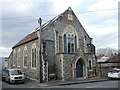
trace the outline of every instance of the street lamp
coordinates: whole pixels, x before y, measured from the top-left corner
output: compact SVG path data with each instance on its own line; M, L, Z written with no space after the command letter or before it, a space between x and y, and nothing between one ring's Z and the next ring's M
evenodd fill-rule
M40 64L40 69L39 74L40 74L39 78L39 82L42 83L43 80L42 79L43 75L42 77L42 65L41 52L41 42L42 44L41 40L42 42L41 37L41 29L42 19L40 18L39 17L38 22L40 26L38 27L40 27L39 32L39 43L40 47L39 54L40 62L39 60Z

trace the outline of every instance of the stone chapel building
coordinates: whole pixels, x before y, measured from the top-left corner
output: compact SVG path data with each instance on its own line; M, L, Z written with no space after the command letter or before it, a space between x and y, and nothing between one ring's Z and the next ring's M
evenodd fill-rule
M41 28L38 28L33 32L25 37L12 47L12 51L9 57L9 68L19 68L23 70L26 76L27 77L34 80L41 81L49 81L50 79L49 80L50 75L55 75L56 79L65 80L67 80L79 78L87 78L91 76L95 76L96 70L95 71L96 60L95 51L95 47L92 43L92 38L89 36L71 8L69 7L66 11L49 21L41 26Z

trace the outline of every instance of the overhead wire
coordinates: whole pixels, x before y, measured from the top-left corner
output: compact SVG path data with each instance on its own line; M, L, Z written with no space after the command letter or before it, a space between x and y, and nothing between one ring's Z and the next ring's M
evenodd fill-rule
M4 20L11 19L28 19L37 20L39 18L36 18L40 16L24 16L22 17L4 17L0 18L0 19ZM118 8L114 8L112 9L97 10L89 11L79 12L75 12L76 14L89 13L98 12L105 11L118 10ZM44 15L46 14L41 14L42 17L46 17L55 16L58 14L52 14L50 15L51 14ZM31 5L30 8L32 9Z

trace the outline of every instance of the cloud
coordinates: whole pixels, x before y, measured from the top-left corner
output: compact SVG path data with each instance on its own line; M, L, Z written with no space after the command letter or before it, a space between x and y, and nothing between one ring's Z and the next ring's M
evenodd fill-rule
M100 35L105 35L111 33L109 34L114 34L118 33L118 27L116 26L110 27L112 26L106 27L95 27L87 26L89 27L85 27L87 32L91 35L102 36Z
M93 40L96 47L97 48L102 48L100 47L105 48L105 47L116 48L117 50L118 46L118 33L112 33L111 31L111 33L100 35L93 35Z
M117 0L73 0L3 0L2 7L2 28L0 32L2 32L2 36L0 36L0 38L3 38L1 47L3 48L3 47L5 48L0 50L3 51L4 57L5 55L7 56L9 55L11 50L10 48L23 38L37 27L40 25L37 22L37 20L40 16L42 19L43 23L47 22L48 21L57 15L63 12L70 6L71 6L73 10L82 24L85 29L90 36L91 37L93 38L96 48L102 47L106 47L108 46L113 47L117 47L117 28L118 12L117 10L113 10L99 11L98 10L112 9L117 8ZM88 11L96 11L94 12L86 12ZM82 13L85 12L87 13Z
M10 47L1 47L0 45L0 57L6 57L7 55L7 58L12 50ZM8 53L9 53L9 54L8 55Z
M91 6L87 9L91 11L92 10L102 10L109 9L118 8L118 1L120 0L101 0L97 1L91 5ZM99 14L100 14L100 13L99 12ZM101 14L102 14L102 13L101 12Z

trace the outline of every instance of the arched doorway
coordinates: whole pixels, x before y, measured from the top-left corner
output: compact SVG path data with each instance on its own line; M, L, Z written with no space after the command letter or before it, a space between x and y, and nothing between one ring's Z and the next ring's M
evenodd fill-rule
M83 64L81 60L79 59L76 64L76 77L79 78L79 77L83 77Z

